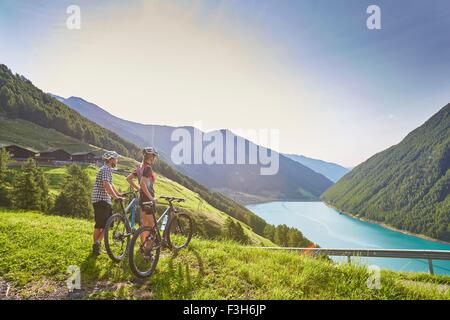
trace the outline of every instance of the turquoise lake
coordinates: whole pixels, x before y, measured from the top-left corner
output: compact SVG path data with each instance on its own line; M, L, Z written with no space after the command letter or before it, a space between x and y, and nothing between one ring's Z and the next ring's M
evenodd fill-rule
M450 250L450 245L432 241L394 231L375 224L366 222L344 215L320 202L272 202L246 206L269 223L274 225L285 224L298 229L310 240L325 248L408 249ZM366 265L376 265L385 269L420 272L428 272L428 262L424 260L380 258L352 258L353 260ZM439 261L433 260L434 272L438 274L450 274L450 261ZM346 261L345 257L335 257L335 261Z

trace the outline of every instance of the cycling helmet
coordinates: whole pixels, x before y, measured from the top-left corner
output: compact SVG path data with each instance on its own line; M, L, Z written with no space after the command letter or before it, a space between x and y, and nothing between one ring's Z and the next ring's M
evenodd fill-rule
M114 158L116 159L120 157L120 155L115 151L107 151L103 154L102 159L104 160L108 160Z
M145 147L142 152L143 152L144 156L146 154L151 154L155 156L158 156L159 155L155 148L151 147Z

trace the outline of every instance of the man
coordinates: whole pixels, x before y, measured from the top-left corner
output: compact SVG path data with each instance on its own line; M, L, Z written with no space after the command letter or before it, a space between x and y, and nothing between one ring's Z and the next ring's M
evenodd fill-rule
M119 200L123 200L122 194L117 190L113 184L112 169L116 167L118 162L119 154L114 151L107 151L103 156L104 164L100 169L96 176L96 179L93 187L92 198L93 207L94 209L95 223L93 235L93 244L92 253L97 256L100 254L101 242L104 236L104 230L107 220L112 214L112 198Z

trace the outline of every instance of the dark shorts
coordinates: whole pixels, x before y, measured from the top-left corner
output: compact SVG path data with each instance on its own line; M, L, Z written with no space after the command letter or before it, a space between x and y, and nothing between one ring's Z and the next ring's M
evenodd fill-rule
M150 205L150 204L145 205L142 203L150 201L149 200L144 198L144 200L142 196L141 195L140 202L141 208L143 213L148 214L155 214L156 212L156 207L155 202L151 202L154 204Z
M105 201L98 201L100 202L93 203L94 212L95 224L95 228L98 229L104 229L106 225L106 223L108 219L112 214L112 206L108 203Z

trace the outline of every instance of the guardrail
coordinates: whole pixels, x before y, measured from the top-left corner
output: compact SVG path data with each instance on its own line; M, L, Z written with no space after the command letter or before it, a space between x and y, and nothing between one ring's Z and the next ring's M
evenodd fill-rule
M432 260L450 260L450 250L420 250L398 249L340 249L318 248L306 248L284 247L245 247L248 248L274 250L279 250L300 251L306 253L317 255L336 256L346 256L348 263L351 263L351 257L367 257L390 258L415 259L423 259L428 261L429 270L430 274L434 274L433 265Z

